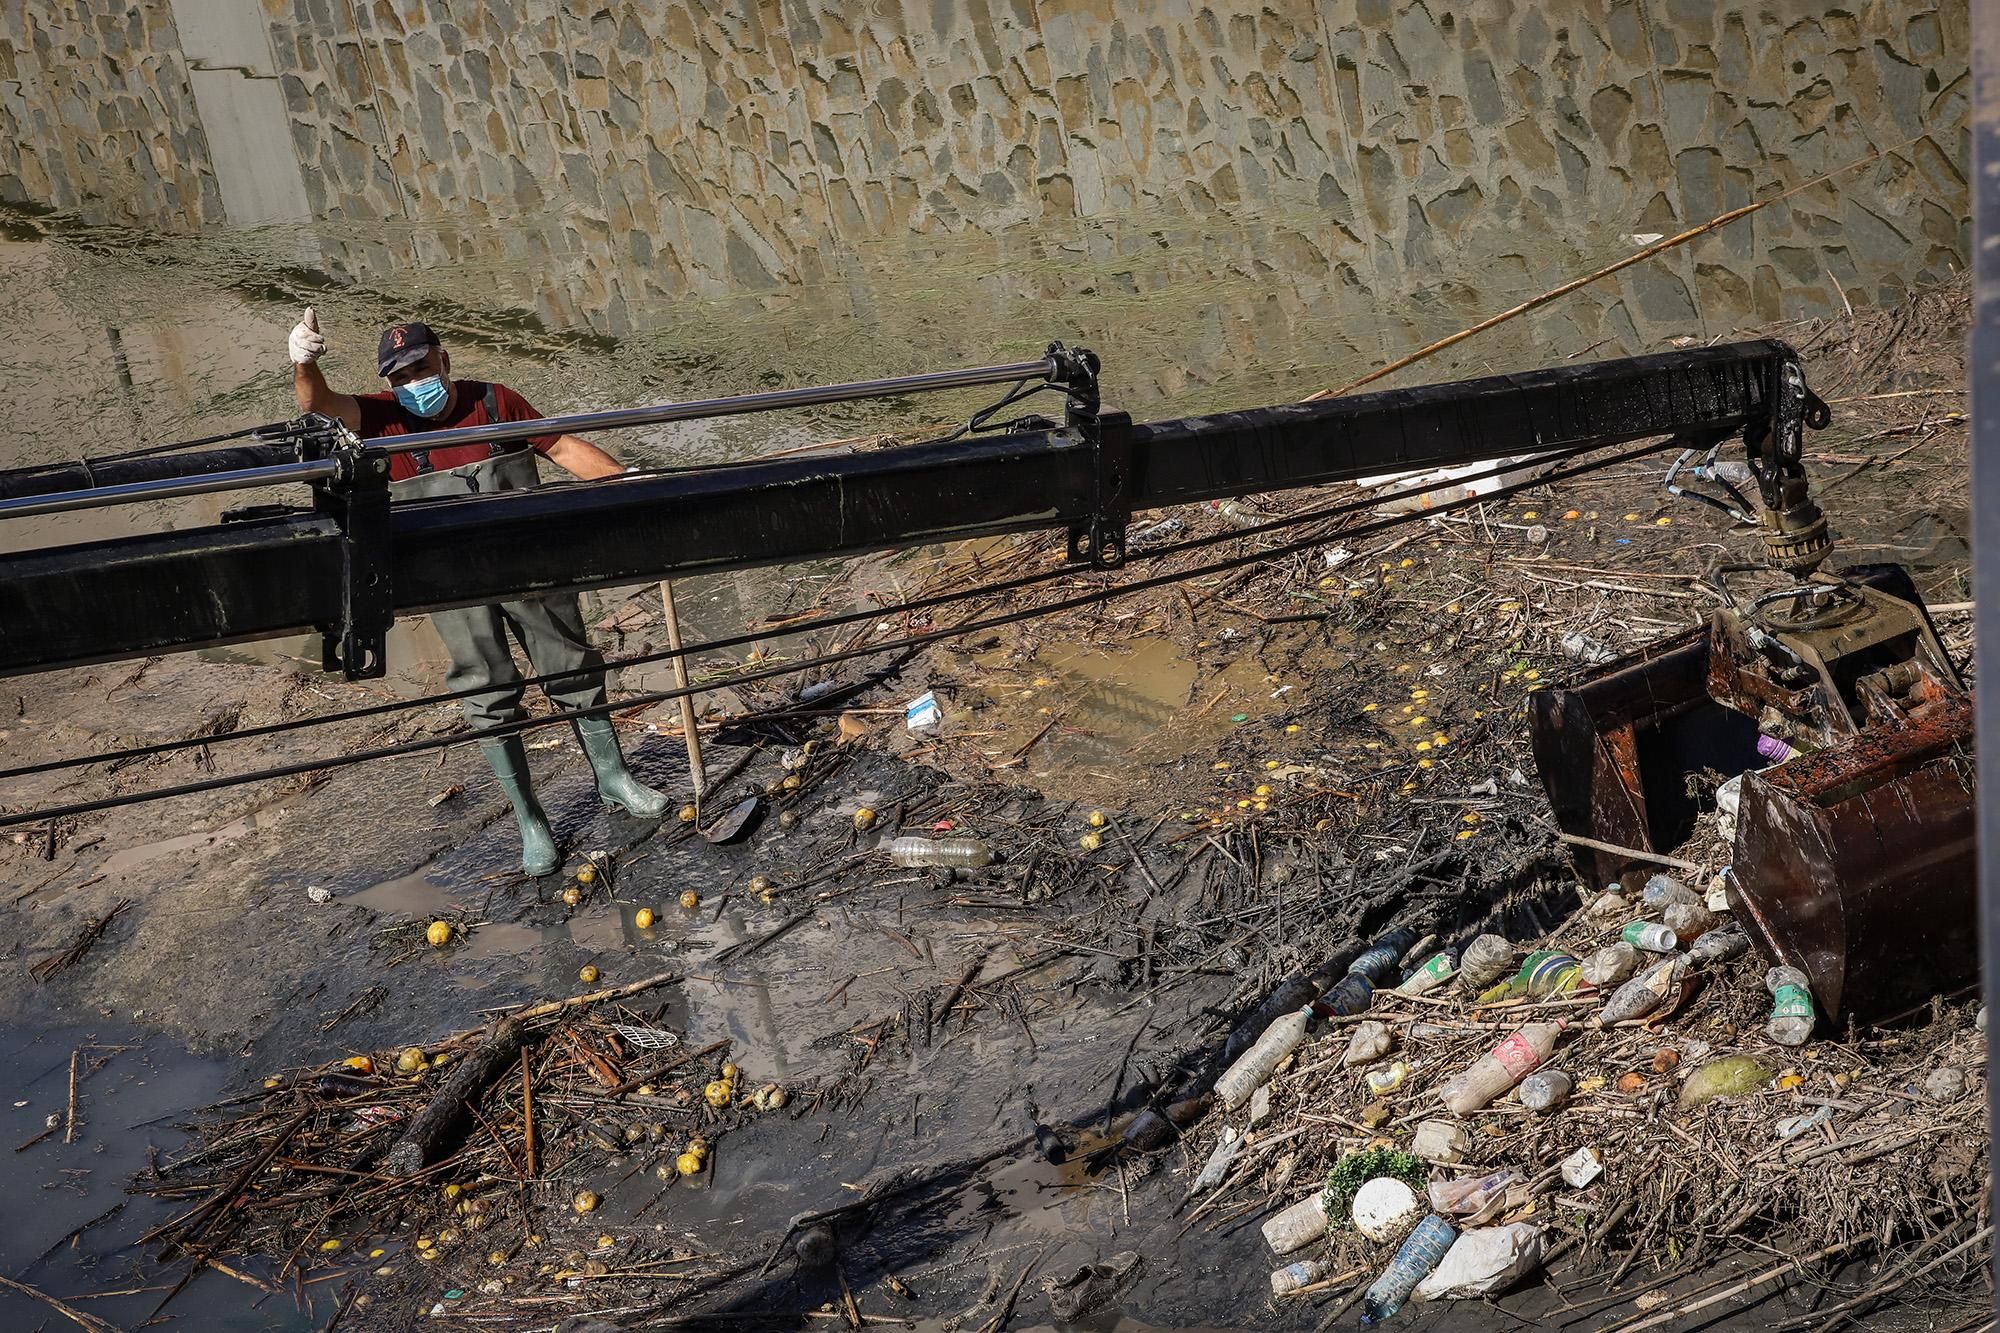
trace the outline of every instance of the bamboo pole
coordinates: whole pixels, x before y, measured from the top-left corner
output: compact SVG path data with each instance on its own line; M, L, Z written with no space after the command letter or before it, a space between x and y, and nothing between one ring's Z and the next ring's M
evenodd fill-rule
M1487 330L1542 307L1624 269L1657 256L1697 238L1880 159L1887 151L1894 151L1915 142L1915 136L1891 149L1876 149L1861 158L1771 196L1721 214L1705 222L1657 242L1589 274L1564 283L1500 313L1454 333L1375 370L1338 389L1320 390L1303 401L1318 401L1340 396L1412 365Z
M669 648L673 652L672 665L677 689L687 690L690 684L676 602L670 580L663 580L659 583ZM692 695L684 694L678 699L689 762L694 802L699 807L706 785L698 728Z

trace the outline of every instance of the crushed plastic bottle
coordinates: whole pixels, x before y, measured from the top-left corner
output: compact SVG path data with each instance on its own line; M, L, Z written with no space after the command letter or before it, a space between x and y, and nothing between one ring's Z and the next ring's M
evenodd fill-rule
M1561 635L1560 648L1564 655L1572 660L1588 665L1608 663L1616 659L1618 655L1614 649L1601 641L1578 631L1571 631Z
M1378 1097L1385 1096L1402 1086L1412 1070L1407 1063L1400 1060L1368 1071L1364 1078L1371 1092Z
M1657 911L1675 904L1699 903L1702 897L1670 875L1659 873L1650 877L1644 886L1641 897L1646 908Z
M1688 961L1678 954L1659 960L1614 991L1600 1012L1600 1023L1607 1025L1642 1017L1655 1011L1675 991Z
M1768 970L1765 981L1774 998L1772 1013L1767 1023L1766 1031L1773 1041L1786 1046L1800 1046L1809 1039L1817 1020L1807 976L1801 970L1779 965Z
M1232 1112L1248 1101L1257 1088L1266 1082L1277 1065L1301 1043L1307 1030L1308 1013L1301 1010L1281 1017L1271 1024L1260 1038L1215 1081L1214 1092Z
M1542 1112L1557 1110L1568 1100L1574 1085L1571 1075L1560 1070L1538 1070L1522 1081L1518 1092L1522 1105L1533 1111Z
M982 840L967 838L934 839L905 835L892 840L887 848L890 858L897 866L907 868L933 867L967 869L981 868L990 865L993 859L991 848Z
M1520 1179L1519 1173L1509 1166L1482 1176L1432 1182L1428 1187L1429 1205L1434 1212L1442 1215L1466 1217L1476 1216L1504 1195L1509 1188Z
M1749 950L1748 936L1739 928L1711 930L1701 935L1689 950L1689 956L1692 960L1705 963L1726 962L1741 956Z
M1698 902L1671 905L1666 908L1662 919L1667 928L1673 932L1679 944L1687 946L1697 941L1705 934L1722 924L1722 919L1708 909L1704 903Z
M1620 939L1638 949L1655 953L1669 953L1678 948L1679 940L1674 931L1663 925L1636 920L1622 929Z
M1458 1237L1458 1229L1441 1216L1434 1213L1423 1219L1405 1240L1388 1266L1369 1287L1364 1297L1361 1321L1364 1325L1373 1325L1393 1317L1421 1281L1435 1270Z
M1246 1139L1231 1126L1225 1126L1221 1133L1220 1140L1187 1191L1187 1199L1217 1186L1244 1148Z
M1393 1044L1393 1034L1387 1024L1367 1019L1356 1026L1341 1061L1343 1067L1357 1067L1372 1063L1388 1052Z
M1581 979L1597 988L1607 988L1624 982L1636 972L1639 954L1631 945L1621 940L1594 951L1581 965Z
M1505 1093L1542 1064L1554 1049L1563 1026L1558 1023L1533 1023L1522 1027L1444 1085L1439 1094L1452 1114L1464 1116L1480 1109Z
M1459 972L1460 983L1465 989L1476 993L1500 978L1514 968L1516 956L1513 946L1502 936L1483 934L1474 939L1465 949L1461 958Z

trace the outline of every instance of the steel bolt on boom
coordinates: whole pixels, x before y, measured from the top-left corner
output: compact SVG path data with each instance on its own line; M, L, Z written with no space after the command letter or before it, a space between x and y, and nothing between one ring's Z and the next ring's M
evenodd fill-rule
M1096 355L1052 342L1041 360L361 442L324 417L265 426L234 448L0 472L0 518L292 482L311 487L311 505L245 508L219 524L0 555L0 674L15 674L318 630L327 667L357 678L381 673L384 639L394 616L554 590L600 588L730 569L1027 531L1065 531L1070 559L1113 570L1125 561L1125 525L1136 510L1411 471L1657 440L1690 456L1739 439L1758 489L1763 558L1747 568L1790 582L1776 594L1718 611L1706 627L1531 697L1530 725L1543 782L1562 830L1644 852L1676 846L1700 810L1684 779L1697 768L1746 777L1731 895L1764 953L1810 975L1823 1012L1871 1016L1967 979L1977 968L1972 859L1971 698L1906 575L1889 566L1822 574L1832 541L1803 467L1803 433L1829 422L1790 346L1760 341L1141 424L1101 403ZM791 458L441 500L388 503L389 453L1001 383L1061 393L1063 420L1028 416L988 429L981 413L960 437L865 453ZM1579 860L1600 881L1648 873L1640 860L1594 851ZM1754 742L1774 728L1801 754L1767 767Z

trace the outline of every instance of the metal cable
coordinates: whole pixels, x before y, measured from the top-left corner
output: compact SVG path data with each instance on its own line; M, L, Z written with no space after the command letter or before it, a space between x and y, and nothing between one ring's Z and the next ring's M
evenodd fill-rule
M646 693L596 706L489 728L269 767L245 773L0 816L0 828L67 817L432 751L691 696L712 687L702 685ZM1239 568L1321 545L1321 538L1311 537L1196 567L1100 589L1049 604L960 623L952 627L764 669L733 678L731 684L751 683L834 663L891 652L1052 615L1201 576ZM1502 487L1489 494L1447 502L1432 509L1382 518L1341 534L1350 537L1367 536L1421 518L1508 498L1532 487L1567 480L1609 465L1637 459L1673 446L1671 441L1656 441L1611 456ZM1299 515L1219 537L1226 540L1307 520L1311 515ZM1217 540L1204 537L1172 549L1185 549Z

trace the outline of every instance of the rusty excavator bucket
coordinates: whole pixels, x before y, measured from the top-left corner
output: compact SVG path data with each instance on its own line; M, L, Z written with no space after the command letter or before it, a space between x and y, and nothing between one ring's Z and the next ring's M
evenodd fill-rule
M1972 700L1905 571L1896 566L1861 566L1836 575L1819 574L1739 609L1716 611L1707 626L1591 671L1575 686L1531 695L1530 728L1536 761L1561 830L1618 847L1666 853L1688 838L1720 779L1742 776L1728 889L1735 914L1767 958L1805 971L1823 1018L1883 1019L1978 976ZM1578 848L1578 865L1600 883L1641 881L1657 867L1617 852Z

